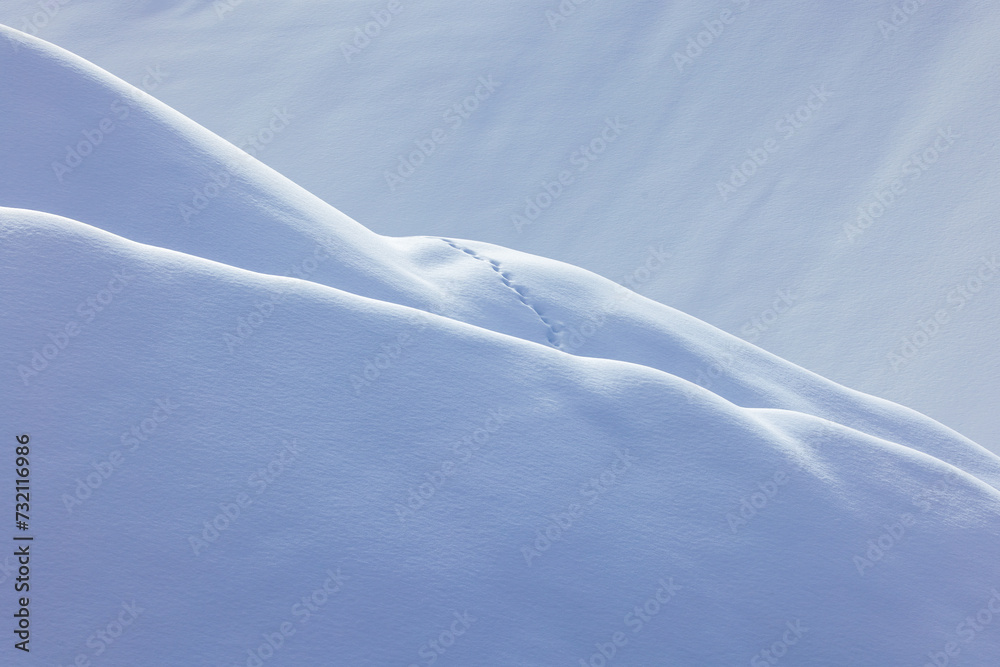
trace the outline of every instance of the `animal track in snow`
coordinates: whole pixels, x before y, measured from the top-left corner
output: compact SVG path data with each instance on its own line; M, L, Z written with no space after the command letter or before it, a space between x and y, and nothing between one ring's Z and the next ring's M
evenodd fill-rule
M496 260L484 257L472 250L461 246L446 237L440 239L453 248L489 265L492 270L498 274L502 283L516 295L520 302L533 311L546 328L546 339L553 347L560 348L558 332L555 325L547 318L527 299L525 290L512 282L511 274L503 270L500 263Z

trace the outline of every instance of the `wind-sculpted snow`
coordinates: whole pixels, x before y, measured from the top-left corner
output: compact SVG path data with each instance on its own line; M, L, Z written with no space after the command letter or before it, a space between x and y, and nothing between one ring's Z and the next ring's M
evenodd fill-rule
M996 603L996 555L1000 546L1000 492L959 468L888 439L875 438L799 411L742 408L676 376L640 364L571 355L549 346L298 279L265 275L122 239L81 223L41 213L9 209L0 214L0 274L3 314L4 424L30 432L38 538L33 546L46 578L33 594L33 664L72 664L80 655L99 664L309 665L518 664L734 665L780 656L790 664L918 664L954 644L970 664L989 664L1000 656L994 627L975 616ZM403 334L409 341L360 395L351 379ZM241 316L256 327L233 354L224 339ZM975 460L983 455L956 436L953 446Z
M996 228L1000 203L1000 116L997 112L1000 4L986 0L901 0L813 3L756 0L603 2L524 0L489 5L458 0L313 0L309 2L5 0L0 6L0 23L67 48L166 103L380 234L479 240L570 263L623 283L651 246L671 256L641 292L844 385L915 408L1000 454L1000 413L993 409L1000 370L1000 279ZM186 223L176 207L208 201L208 208L186 217L219 230L217 203L243 191L242 183L213 199L220 163L212 159L190 181L171 185L163 207L174 212L166 229L180 235ZM123 129L108 107L113 98L96 100L91 115L59 137L80 137L106 115ZM543 342L547 330L526 310L520 332ZM55 144L41 167L51 181L50 160L65 158L64 141ZM298 218L305 201L280 213ZM291 255L274 274L303 259ZM86 162L65 179L82 177Z
M375 298L390 300L453 316L523 336L544 336L544 327L527 313L505 312L506 294L480 266L458 262L446 245L426 238L402 245L376 235L223 140L145 94L65 51L1 27L8 40L0 42L0 90L0 134L6 138L0 150L0 204L66 215L141 242L167 247L248 269L312 280ZM446 281L414 267L414 258L449 266Z
M457 240L420 237L393 239L375 234L169 108L88 63L52 45L6 31L19 48L6 50L2 84L13 93L1 99L0 130L12 139L0 147L0 163L7 167L0 188L0 203L64 215L134 240L265 273L290 276L439 314L576 354L605 357L653 366L702 386L741 406L798 410L840 422L878 437L888 437L963 467L1000 489L1000 469L982 451L967 459L970 444L939 424L904 408L846 390L675 310L636 296L632 291L574 267L509 250ZM638 292L664 271L670 253L652 245L622 282ZM234 318L226 349L233 354L256 329L252 322L274 305L267 301ZM86 149L79 144L97 143L61 183L54 172ZM110 132L100 131L104 107L128 111ZM361 391L380 371L373 357L355 383ZM191 183L215 197L196 202ZM392 353L380 363L395 363L397 341L386 339ZM186 225L180 211L185 205L195 212Z
M646 244L619 285L575 266L456 236L380 237L177 112L80 58L0 26L0 416L9 455L31 459L31 600L29 621L10 616L0 657L38 665L582 665L587 666L995 664L1000 658L1000 458L921 413L840 386L679 311L637 295L666 272L675 252L668 244ZM4 601L22 573L14 549L0 561ZM15 622L31 625L30 654L15 653ZM267 125L272 137L287 130L287 111L276 107ZM390 1L386 31L406 17ZM795 293L775 296L774 310L796 303Z

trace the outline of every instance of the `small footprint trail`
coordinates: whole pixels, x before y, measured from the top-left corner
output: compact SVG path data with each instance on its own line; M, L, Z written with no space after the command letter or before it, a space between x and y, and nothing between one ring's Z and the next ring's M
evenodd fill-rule
M484 257L472 250L464 247L447 238L440 239L453 248L487 264L499 276L502 283L517 296L520 302L530 309L541 321L545 327L547 341L554 347L561 349L560 339L558 332L561 326L551 321L540 312L538 308L527 299L524 289L514 284L509 273L505 272L498 261Z

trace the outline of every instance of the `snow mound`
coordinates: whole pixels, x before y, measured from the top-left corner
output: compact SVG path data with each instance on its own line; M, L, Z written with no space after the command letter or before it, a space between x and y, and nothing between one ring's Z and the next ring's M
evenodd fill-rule
M55 42L151 93L381 234L473 238L572 263L617 281L632 275L649 244L669 250L671 260L640 286L644 293L837 382L916 408L1000 454L1000 413L994 409L1000 373L997 218L1000 211L1000 76L1000 4L983 0L779 4L748 0L616 3L525 0L489 8L455 0L388 3L335 0L289 3L106 0L71 4L10 0L0 4L0 22ZM209 183L205 173L180 193Z
M506 665L602 664L601 653L629 665L733 665L787 651L790 664L915 664L955 642L974 665L1000 658L996 634L962 622L994 602L996 554L1000 548L1000 492L959 468L905 446L796 411L742 408L673 375L638 364L579 356L439 316L301 280L257 273L126 240L82 223L42 213L7 209L0 214L0 281L10 286L0 297L3 368L31 367L31 349L41 349L28 386L5 391L4 422L29 425L39 539L32 545L45 568L45 585L33 592L35 659L69 665L80 654L108 664L309 665L461 664ZM251 328L237 348L226 346L242 316ZM112 640L103 628L128 621L123 633Z
M967 470L1000 489L1000 475L992 458L948 429L918 413L832 383L674 309L643 298L617 284L570 265L495 246L456 239L379 236L157 100L63 49L0 26L8 41L0 41L0 88L9 92L0 99L0 133L10 139L0 146L0 205L45 211L74 219L130 239L262 273L296 277L376 299L407 305L580 355L604 357L642 364L680 376L744 407L778 408L805 412L924 451ZM661 270L668 260L662 248L650 246L632 274L638 279Z
M647 300L585 270L488 244L451 238L385 238L370 231L162 104L63 50L0 28L0 262L1 420L28 441L32 479L32 664L235 665L676 665L789 664L932 664L959 654L970 664L994 664L1000 656L992 611L1000 601L994 567L1000 548L1000 460L969 440L911 410L841 387L671 308ZM651 271L663 252L653 246L641 267Z

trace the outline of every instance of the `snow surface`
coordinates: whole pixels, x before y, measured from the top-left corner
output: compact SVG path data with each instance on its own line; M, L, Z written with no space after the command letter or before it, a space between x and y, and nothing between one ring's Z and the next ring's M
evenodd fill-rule
M1000 655L996 558L1000 552L1000 459L961 435L908 408L840 386L692 317L574 266L455 235L396 238L379 236L169 107L56 46L0 28L0 286L2 423L31 436L35 524L32 657L1 651L14 664L205 665L546 665L602 664L601 650L618 666L768 664L766 650L781 653L781 665L932 664L948 651L961 664L995 665ZM633 284L643 288L675 249L650 242L632 261ZM66 146L98 136L102 139L66 173ZM120 619L130 622L110 644L100 637ZM65 17L85 14L69 3Z
M0 6L0 22L63 46L147 91L381 234L472 238L572 263L621 283L643 263L649 245L669 251L671 260L637 290L840 383L918 409L1000 454L1000 412L994 409L1000 373L1000 280L977 281L982 260L997 261L1000 166L999 6L988 0L802 3L743 0L656 2L581 2L565 20L551 20L558 0L519 0L494 6L455 0L401 1L393 15L386 1L317 0L306 3L105 0L101 2L8 0ZM565 170L575 179L552 204L519 231L511 219ZM413 174L391 188L385 177L439 128L444 138ZM723 198L718 186L772 139L775 150L747 181ZM599 137L609 117L627 126L595 161L579 149ZM453 108L475 94L482 76L498 85L466 118ZM933 148L940 130L956 138L931 164L911 158ZM879 195L889 208L867 227L854 232L861 206L879 212ZM682 59L692 38L709 44L689 62ZM276 110L288 116L287 124L268 136ZM356 37L366 26L375 38ZM811 98L814 87L830 94Z

